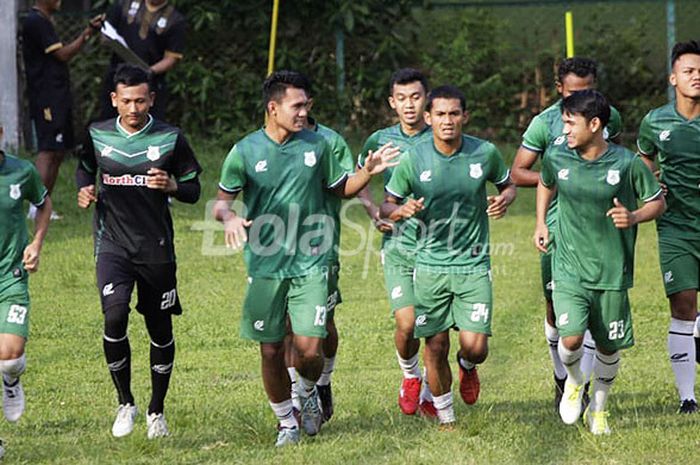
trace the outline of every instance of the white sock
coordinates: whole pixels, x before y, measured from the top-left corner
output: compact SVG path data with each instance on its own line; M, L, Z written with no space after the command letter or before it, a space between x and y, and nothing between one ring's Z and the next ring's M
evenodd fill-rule
M470 370L474 368L477 365L465 359L458 355L458 364L466 370Z
M590 412L596 412L604 411L609 391L613 383L619 369L620 363L619 351L611 355L605 355L601 353L597 353L595 357L594 376L590 401Z
M300 397L306 398L310 397L313 392L315 388L315 381L308 380L303 376L299 373L297 384L297 390Z
M419 398L419 403L428 402L433 402L433 397L429 385L427 375L427 370L424 366L422 374L423 381Z
M681 401L688 399L695 400L694 388L695 380L695 346L693 338L693 333L695 322L675 319L671 318L668 336L668 347L671 364L675 376L676 384Z
M581 360L581 369L583 376L584 383L590 382L594 367L596 352L596 345L589 330L585 331L583 345L584 349L583 356Z
M297 410L301 410L301 405L298 394L297 389L297 376L295 367L286 367L290 378L291 384L291 398L293 405Z
M335 360L335 356L333 357L327 357L329 358L324 357L324 362L322 374L317 382L318 385L325 386L329 385L331 382L331 376L334 370Z
M566 370L560 359L558 352L558 346L559 336L558 329L548 323L545 316L544 325L545 336L549 347L550 357L552 361L555 377L560 380L566 378L567 375Z
M26 358L24 353L21 356L15 359L5 360L0 360L0 372L2 372L4 380L6 384L14 384L20 376L25 370L26 366Z
M298 423L296 418L293 414L293 408L292 401L293 400L289 399L282 402L278 403L269 402L271 407L275 414L282 428L291 428L298 427Z
M560 338L558 346L558 353L567 373L567 381L578 386L584 384L583 379L583 375L580 368L581 363L581 359L583 355L583 345L573 352L565 348Z
M419 355L417 353L409 359L402 359L397 350L397 356L399 364L403 372L404 378L410 379L411 378L420 378L420 370L418 364Z
M450 423L454 422L455 420L452 395L451 391L450 391L442 395L434 397L434 404L437 411L439 420L441 424Z

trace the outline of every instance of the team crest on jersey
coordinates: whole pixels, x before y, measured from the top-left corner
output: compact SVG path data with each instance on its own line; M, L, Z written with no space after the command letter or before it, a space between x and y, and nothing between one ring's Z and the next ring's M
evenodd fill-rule
M667 141L670 140L671 131L669 130L663 130L659 135L659 140L663 142L663 141Z
M553 145L558 146L562 144L566 141L566 135L561 135L554 140Z
M268 168L267 161L268 160L261 160L257 162L255 166L255 172L266 172Z
M108 157L112 152L113 151L113 147L111 146L106 146L101 150L100 155L104 157Z
M18 200L21 196L21 193L20 184L10 184L10 189L9 193L10 197L14 200Z
M314 167L317 161L316 156L314 151L309 151L311 152L304 152L304 164L309 167Z
M560 169L558 173L558 178L564 180L568 180L569 178L569 169Z
M617 185L620 181L620 171L618 170L608 170L607 178L606 180L608 184L613 185Z
M167 25L167 18L163 17L161 17L157 22L157 27L161 29L164 29Z
M481 163L478 163L474 164L470 164L470 176L475 179L476 179L480 178L483 174Z
M132 1L130 5L130 9L129 10L128 15L132 17L136 15L140 6L140 3L136 1Z
M149 160L154 161L158 160L161 156L160 149L158 146L149 146L147 150L147 152L146 156Z
M420 175L420 181L425 183L426 182L430 182L431 180L431 170L425 170L427 171L423 171Z

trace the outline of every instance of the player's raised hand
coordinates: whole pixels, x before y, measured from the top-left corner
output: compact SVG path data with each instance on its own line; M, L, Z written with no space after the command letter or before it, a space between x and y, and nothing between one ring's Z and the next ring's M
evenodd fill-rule
M175 192L177 189L177 183L166 171L156 168L150 168L147 172L148 176L146 185L149 188L162 191L169 194Z
M549 232L548 228L545 223L541 225L537 225L534 234L533 239L535 247L541 252L546 253L549 242Z
M233 216L224 222L225 240L226 247L236 250L241 249L248 239L246 229L252 225L252 221L237 216Z
M400 154L400 149L394 146L389 142L381 147L376 151L369 151L365 163L365 168L370 175L375 175L381 173L390 167L396 166L400 162L396 159Z
M487 198L488 206L486 211L488 216L494 219L500 219L506 214L508 205L507 200L504 195L497 195L493 196L488 196Z
M621 229L625 229L634 226L636 223L636 218L634 212L629 211L617 198L613 198L614 207L607 211L606 216L611 217L616 228Z
M32 242L25 247L23 254L23 265L26 271L30 273L37 271L39 266L40 246L34 242Z
M414 216L425 208L424 202L424 198L423 197L416 199L410 198L402 205L397 209L398 214L405 219L410 218Z
M95 188L94 184L81 188L78 192L78 206L85 209L89 207L92 202L96 202Z

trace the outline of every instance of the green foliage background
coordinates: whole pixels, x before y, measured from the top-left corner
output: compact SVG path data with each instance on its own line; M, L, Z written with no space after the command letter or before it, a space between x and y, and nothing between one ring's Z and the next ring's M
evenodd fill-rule
M313 110L317 118L350 136L361 138L376 128L391 123L392 116L386 103L388 78L398 67L413 66L426 71L432 84L454 83L467 94L472 115L469 132L504 141L517 141L531 117L555 100L554 71L565 53L564 11L574 11L576 54L597 59L600 65L599 86L622 112L628 142L633 139L640 120L648 110L666 102L666 1L507 2L485 1L477 7L443 7L413 0L286 0L280 2L276 67L298 69L313 78L316 104ZM262 124L261 83L266 76L272 0L170 0L187 16L189 25L185 58L168 76L173 95L168 118L191 133L229 142ZM97 95L109 58L106 49L94 42L71 66L79 127L97 114ZM700 13L700 1L676 0L676 40L700 38L700 22L692 20ZM58 18L60 35L67 36L78 33L88 13L66 13ZM339 73L336 62L336 38L340 32L344 38L344 90L337 88ZM106 10L109 0L92 1L92 13Z

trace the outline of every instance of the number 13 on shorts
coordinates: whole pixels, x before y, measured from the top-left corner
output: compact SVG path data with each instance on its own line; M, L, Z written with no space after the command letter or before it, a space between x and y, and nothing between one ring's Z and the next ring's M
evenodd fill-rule
M325 326L326 322L327 307L318 305L314 307L316 311L315 315L314 324L316 326Z

